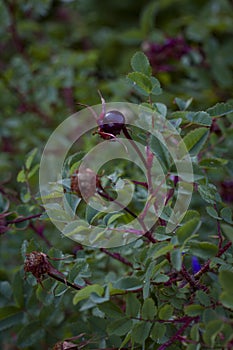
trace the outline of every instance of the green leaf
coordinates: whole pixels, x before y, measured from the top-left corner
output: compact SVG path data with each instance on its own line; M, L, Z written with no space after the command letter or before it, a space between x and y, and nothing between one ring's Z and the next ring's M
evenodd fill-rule
M7 299L10 300L12 295L12 288L9 282L7 281L1 281L0 284L0 295L1 299L2 297Z
M142 52L136 52L133 56L131 60L131 64L132 68L135 72L140 72L148 76L150 76L152 72L152 71L149 60L148 59L146 55Z
M215 245L209 242L190 242L190 250L194 256L196 256L204 259L208 259L213 257L216 256L216 255L218 251L218 247Z
M180 250L179 249L175 249L171 251L171 262L173 267L178 271L182 270L181 269L182 261L182 254Z
M26 179L26 174L24 169L23 169L18 173L17 178L17 182L25 182L27 178Z
M232 311L233 309L233 302L232 291L230 292L224 292L220 294L220 300L224 306L231 309Z
M127 293L126 300L126 315L130 317L137 317L139 316L139 312L141 305L141 304L136 295L132 293L128 294Z
M215 345L215 340L217 336L221 331L224 325L225 324L221 321L223 320L215 320L211 321L207 324L206 329L203 335L203 338L206 344L212 347Z
M221 224L221 228L225 236L233 243L233 227L227 224Z
M152 84L150 78L148 78L145 74L138 72L132 72L134 73L129 73L127 77L131 82L134 88L140 93L147 96L151 94L152 88Z
M139 321L141 322L136 323L133 327L131 335L132 340L136 342L136 343L143 344L146 339L148 338L152 324L149 322Z
M191 329L190 333L191 339L195 341L199 341L200 337L199 328L199 324L194 324Z
M194 317L197 316L201 315L204 309L204 307L198 304L191 304L193 305L188 305L184 307L184 311L186 315Z
M122 290L133 290L138 289L142 287L142 283L138 278L131 276L133 277L124 277L115 282L114 287L114 288Z
M118 213L114 214L110 215L110 216L107 222L107 225L110 225L119 218L125 215L124 213Z
M208 294L201 290L200 290L196 292L196 295L198 299L202 305L207 307L211 305L211 303L210 298Z
M166 332L166 328L165 324L159 322L155 322L151 331L150 336L152 339L153 340L158 343L162 343L161 342Z
M191 104L193 99L191 98L187 100L183 100L179 98L176 97L174 100L180 110L183 111L187 109L190 105Z
M34 321L36 322L32 322L24 327L25 328L22 328L18 335L18 340L17 342L18 346L23 348L39 343L37 342L45 337L45 331L39 321Z
M125 347L126 344L130 341L131 337L131 330L126 336L124 340L122 342L119 349L120 350Z
M221 102L223 103L218 103L212 107L207 109L207 114L208 112L211 117L218 117L223 116L225 115L233 112L233 104L231 103L225 103Z
M0 213L2 213L8 210L10 202L9 201L5 196L2 196L4 195L0 193Z
M199 162L199 166L202 168L209 169L216 169L221 167L227 164L228 162L228 160L220 158L205 158L207 159L203 159Z
M26 164L26 168L28 171L31 167L31 165L34 159L38 149L36 148L32 150L29 154L26 160L25 166Z
M217 200L217 188L213 184L209 184L207 185L199 185L198 187L198 191L200 194L203 200L211 204L215 204Z
M159 95L163 92L162 91L159 80L154 77L152 77L150 78L152 86L151 93L153 95Z
M153 258L156 259L159 257L164 255L171 251L174 247L174 245L172 244L167 244L167 245L159 249L153 254Z
M219 280L222 287L224 291L231 293L232 293L233 289L233 272L228 270L221 270L219 274Z
M80 241L84 239L86 235L86 234L90 233L90 231L89 226L87 222L83 220L73 220L75 221L70 221L64 228L62 232L65 236L73 238L72 237L73 235L74 239L78 239Z
M123 313L120 307L112 302L110 301L108 301L103 303L99 305L98 304L98 309L99 309L107 316L113 318L118 318L118 319L122 317L123 315Z
M185 222L187 222L194 218L198 218L200 221L200 213L198 211L194 210L188 210L185 214L185 216L183 218L182 223Z
M211 206L207 206L206 209L207 213L212 217L216 219L220 219L221 221L221 219L218 215L217 211L212 207Z
M198 128L189 132L183 139L184 142L191 156L194 156L198 154L204 145L207 139L209 134L209 130L207 128L201 127L203 128Z
M168 281L169 280L169 276L168 276L164 274L159 273L159 274L155 276L154 281L154 282L159 283L164 283Z
M37 164L29 171L28 175L28 179L32 178L39 168L40 166L41 165Z
M162 306L159 310L159 311L158 315L160 319L164 320L168 320L172 317L173 313L173 308L170 304L166 304Z
M47 213L51 219L56 220L54 221L65 222L69 222L73 219L72 218L65 210L59 209L47 209Z
M202 125L207 126L211 126L212 122L212 118L210 117L208 113L201 111L197 112L188 112L185 116L188 121L194 124Z
M193 218L185 223L184 225L177 229L176 233L179 243L182 244L187 240L192 238L192 235L195 234L200 227L201 225L201 220L200 222L199 218Z
M11 327L15 325L19 325L23 320L24 315L23 314L20 309L14 306L5 306L7 307L0 308L0 331L2 331Z
M14 315L20 311L20 309L18 307L14 306L5 306L7 307L0 308L0 321L4 319L13 315Z
M233 224L232 216L232 212L231 208L223 208L220 212L220 216L221 216L223 220L230 224Z
M144 302L142 308L142 312L141 312L143 320L153 320L155 317L157 313L157 307L156 307L153 299L151 298L147 298Z
M86 286L76 293L73 299L73 304L75 305L79 302L83 300L87 299L90 297L91 293L95 293L99 296L102 296L104 292L104 288L101 286L97 284L93 284L93 285Z
M156 111L165 118L167 114L167 106L165 104L157 102L158 103L154 103L153 105Z
M107 332L111 335L111 334L115 334L119 336L126 335L124 334L128 333L131 328L133 323L132 320L131 320L127 318L121 318L112 322L111 322L107 328Z
M154 136L152 136L149 141L149 145L152 151L156 156L158 159L158 160L163 167L164 170L167 170L170 166L171 161L169 155L169 154L166 149L166 148L159 139Z
M12 284L14 299L17 305L17 306L22 307L24 306L24 292L23 279L20 273L20 271L19 271L15 273L14 279Z

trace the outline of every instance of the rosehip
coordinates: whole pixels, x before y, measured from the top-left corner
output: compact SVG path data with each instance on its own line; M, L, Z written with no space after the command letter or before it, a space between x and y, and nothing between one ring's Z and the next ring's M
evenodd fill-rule
M91 197L95 195L96 191L96 188L100 188L100 181L98 175L97 175L90 169L88 168L80 170L78 168L73 175L71 177L71 191L76 193L78 196L87 200Z
M112 110L112 111L107 112L104 117L101 121L99 127L100 135L102 133L114 135L114 136L119 135L123 128L125 124L125 119L124 115L120 112L116 110Z

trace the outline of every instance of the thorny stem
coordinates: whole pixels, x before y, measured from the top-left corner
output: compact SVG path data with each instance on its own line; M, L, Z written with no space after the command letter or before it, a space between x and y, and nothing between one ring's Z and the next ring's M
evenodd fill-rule
M16 26L17 20L15 14L16 10L15 5L16 4L15 2L11 2L7 0L4 0L5 5L8 11L9 16L10 20L9 30L10 30L12 36L12 40L14 44L17 51L27 60L28 60L28 56L26 52L25 51L25 47L23 42L18 32L17 25Z
M29 102L27 98L24 93L21 92L18 88L19 87L14 86L8 82L6 78L1 73L1 78L7 89L16 94L19 100L24 106L27 111L37 114L43 121L47 123L50 122L49 118L44 112L40 110L36 104Z
M123 130L123 132L125 136L130 142L132 146L135 150L142 161L146 169L147 169L147 163L142 153L138 147L136 143L131 136L128 131L126 127L124 125Z
M142 227L143 231L145 232L144 236L150 241L153 243L156 243L156 240L153 238L152 233L150 230L148 231L143 221L134 213L129 209L128 208L123 206L121 203L114 199L102 189L103 190L97 190L98 194L104 198L108 199L108 200L112 201L121 207L124 211L128 213L133 217L138 220L138 221Z
M164 350L174 343L175 341L179 340L179 338L194 319L192 318L188 318L183 326L167 341L156 350Z
M52 273L48 272L47 274L52 278L55 279L60 282L74 289L78 290L82 289L82 287L76 284L70 282L63 278L59 277L56 275Z
M199 279L203 274L209 270L210 261L209 259L195 275L194 274L195 279ZM232 246L232 242L228 242L225 246L221 248L216 256L216 257L220 257L222 255Z
M30 222L29 227L44 241L47 245L47 246L51 248L52 246L52 244L50 242L45 236L43 232L44 230L44 226L40 225L42 226L37 227L32 223L34 222Z
M100 252L101 251L113 258L119 261L128 266L133 267L133 264L129 261L120 255L119 253L115 252L111 252L108 250L104 248L100 248Z
M7 222L7 225L16 224L14 223L19 223L29 220L40 217L42 214L43 213L39 213L39 214L32 215L30 216L17 219L10 221Z
M221 249L223 241L223 240L221 231L220 222L217 218L217 228L218 234L219 242L218 246L220 250ZM214 206L214 208L217 212L217 207L215 203Z

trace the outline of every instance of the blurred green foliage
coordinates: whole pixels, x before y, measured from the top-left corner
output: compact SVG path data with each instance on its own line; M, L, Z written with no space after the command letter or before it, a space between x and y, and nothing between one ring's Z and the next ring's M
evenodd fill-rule
M232 241L232 181L233 169L232 152L233 120L231 110L233 95L233 72L232 68L233 38L233 5L231 0L175 0L155 1L39 0L2 0L0 4L0 68L1 139L0 168L1 177L0 190L1 267L0 272L0 344L2 350L33 349L57 349L54 344L62 341L64 350L68 342L91 349L127 349L165 349L164 344L171 350L189 349L232 349L232 248L220 255L217 249L220 224L225 244ZM66 117L82 108L78 103L89 105L100 103L98 89L108 101L147 102L147 91L142 94L142 86L150 90L150 83L155 84L153 103L161 103L156 108L167 106L167 118L172 121L183 137L197 128L208 128L208 140L195 135L193 143L189 143L190 134L186 141L194 155L195 182L198 189L194 193L190 210L177 234L177 241L171 243L161 228L154 234L159 243L146 245L142 238L135 243L109 252L99 249L85 248L62 236L45 217L38 219L42 211L38 193L38 166L43 149L51 133ZM41 286L31 274L24 280L23 262L26 254L32 251L43 251L50 257L65 260L51 260L51 264L65 275L68 280L84 288L73 293L68 286L47 277ZM125 79L131 69L130 60L134 53L140 50L149 56L153 73L160 82L164 93L159 95L160 89L155 80L144 85L138 68ZM202 265L209 263L206 273L190 285L189 277L181 275L182 262L192 277L192 257L195 253ZM136 170L121 163L116 171L114 163L106 170L117 179ZM135 210L140 210L145 194L139 191L135 195ZM82 151L86 151L94 141L86 139ZM198 240L184 241L197 230ZM176 334L187 323L187 334ZM178 278L178 282L166 285L170 278ZM200 288L200 284L211 286L210 291ZM174 323L175 318L184 319L184 323ZM211 109L217 102L229 102ZM130 81L138 81L137 90ZM203 224L199 230L200 217Z

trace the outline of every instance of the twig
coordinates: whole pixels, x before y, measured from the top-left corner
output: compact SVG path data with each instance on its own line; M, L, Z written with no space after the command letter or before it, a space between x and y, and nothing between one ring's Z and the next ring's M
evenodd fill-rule
M59 277L56 275L50 272L46 273L52 278L55 279L60 282L74 289L79 290L83 288L83 287L80 286L76 284L72 283L68 281L64 278Z
M40 217L43 213L39 213L39 214L32 215L28 217L25 217L17 219L10 221L7 222L7 225L16 224L14 223L19 223L29 220Z
M217 218L217 227L219 242L218 247L221 249L223 241L222 233L221 232L220 222ZM215 203L214 206L214 208L217 212L217 207Z
M143 221L144 220L141 220L139 216L138 216L129 209L116 200L112 198L109 194L104 191L104 189L102 189L97 191L99 195L106 199L110 200L108 201L112 201L115 203L126 212L136 219L137 219L140 224L141 225L143 230L146 233L142 236L145 236L150 242L155 243L156 243L156 240L153 238L152 233L149 229L148 231L147 229Z
M198 272L194 275L195 279L199 279L203 274L209 270L210 261L209 259ZM216 256L216 257L220 257L222 255L232 246L232 242L228 242L225 246L221 248Z
M118 253L114 252L110 252L110 251L104 248L100 248L101 251L113 258L119 261L128 266L133 267L133 264L129 261L123 257Z
M188 318L185 324L178 330L176 334L175 334L167 341L156 350L164 350L174 343L175 341L179 340L179 338L185 330L190 324L194 319L195 318Z
M147 169L147 163L142 153L133 139L129 133L126 127L124 125L123 130L123 132L125 136L130 142L132 146L135 150L142 161L146 169Z

